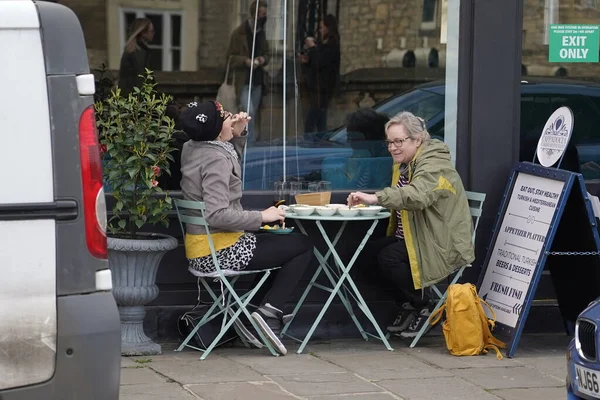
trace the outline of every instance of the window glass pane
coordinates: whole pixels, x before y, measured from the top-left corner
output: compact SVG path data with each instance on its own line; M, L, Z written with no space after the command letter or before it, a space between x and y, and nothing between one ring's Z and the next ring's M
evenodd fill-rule
M424 0L423 6L423 10L422 21L425 22L434 22L435 20L435 11L437 4L437 0Z
M384 123L372 121L372 115L361 116L360 107L392 116L401 111L409 111L425 119L430 132L436 139L455 140L455 118L445 119L448 105L455 116L458 42L458 11L460 0L408 0L400 2L365 2L359 6L340 2L337 21L327 21L331 28L319 30L325 15L325 2L318 0L289 1L284 11L284 1L267 1L267 7L259 10L259 28L255 35L246 15L241 22L238 17L247 11L249 0L238 0L227 18L204 15L199 27L198 72L208 84L198 92L186 94L174 93L180 103L185 104L195 98L201 101L214 100L224 77L228 61L232 55L228 83L234 87L235 98L218 98L229 111L247 110L253 118L249 126L250 136L242 162L245 190L273 190L274 181L331 181L334 189L380 189L390 184L392 159L385 145ZM179 69L181 53L194 51L175 38L181 30L181 20L172 16L172 48L163 50L172 52L174 70ZM329 1L327 13L335 13L336 3ZM253 54L257 65L252 69L247 65ZM355 122L349 133L345 123L351 120ZM427 31L423 30L422 22L427 22ZM334 34L337 22L339 35Z
M126 42L130 35L131 34L130 29L132 25L134 20L136 19L136 15L135 12L126 12L125 14L124 12L125 20L125 26L122 28L124 29L123 36Z
M172 52L172 65L173 71L180 71L181 69L181 50L179 49L173 49Z
M572 46L563 47L562 35L552 29L552 25L597 25L600 17L600 5L598 1L582 0L575 0L569 8L564 0L525 0L524 7L522 48L523 46L522 67L523 81L521 85L521 160L531 161L544 126L551 114L560 107L567 106L573 111L574 125L571 141L560 168L581 172L586 180L600 179L600 130L595 128L600 117L600 65L596 60L598 48L590 49L586 53L594 56L593 61L577 57L577 52L569 60L568 53ZM560 49L567 58L561 56ZM580 50L586 49L580 46Z
M181 27L181 16L179 15L172 15L171 18L171 25L172 31L171 38L171 44L173 47L177 47L181 46L181 36L182 32Z
M150 69L154 71L161 71L163 70L162 59L163 50L160 48L155 47L151 47L150 50L150 59L149 66L150 64Z

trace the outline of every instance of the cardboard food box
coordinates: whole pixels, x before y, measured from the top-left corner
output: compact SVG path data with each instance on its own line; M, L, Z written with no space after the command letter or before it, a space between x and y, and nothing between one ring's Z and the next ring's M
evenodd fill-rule
M316 192L312 193L308 193L296 195L295 198L297 204L304 204L312 206L323 206L327 204L330 204L331 200L331 192Z

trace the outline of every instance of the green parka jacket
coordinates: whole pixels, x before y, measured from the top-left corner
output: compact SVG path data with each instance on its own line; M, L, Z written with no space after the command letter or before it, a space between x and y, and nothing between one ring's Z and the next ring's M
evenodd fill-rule
M409 184L401 188L395 187L400 175L399 164L394 165L393 170L392 185L376 193L379 205L394 211L400 211L415 289L420 289L441 281L457 269L472 262L475 258L472 240L473 228L472 219L465 191L460 177L451 162L449 148L440 140L430 140L422 144L408 167ZM387 233L390 236L394 234L397 226L396 213L392 212Z

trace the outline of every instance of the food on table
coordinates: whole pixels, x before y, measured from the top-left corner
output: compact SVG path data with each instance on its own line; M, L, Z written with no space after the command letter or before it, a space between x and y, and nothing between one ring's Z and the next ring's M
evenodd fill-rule
M275 230L280 229L282 228L278 225L272 225L274 226L267 225L265 225L261 227L261 229L268 230Z

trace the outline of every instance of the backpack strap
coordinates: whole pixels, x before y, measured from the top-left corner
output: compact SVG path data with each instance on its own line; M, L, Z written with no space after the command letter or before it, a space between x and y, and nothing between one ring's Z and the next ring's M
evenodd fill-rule
M502 360L504 358L501 353L499 349L496 345L490 344L489 344L485 346L486 351L487 350L493 350L497 353L496 354L498 360Z
M446 308L446 303L444 303L440 308L431 314L430 319L430 324L433 325L437 324L440 320L442 316L443 312Z
M496 314L492 308L487 302L480 298L479 301L486 306L490 311L494 319L488 319L489 326L488 337L487 339L489 343L486 347L486 349L492 349L496 351L497 357L500 361L503 357L500 352L499 348L506 349L506 344L503 342L495 338L491 332L494 329L496 320Z

